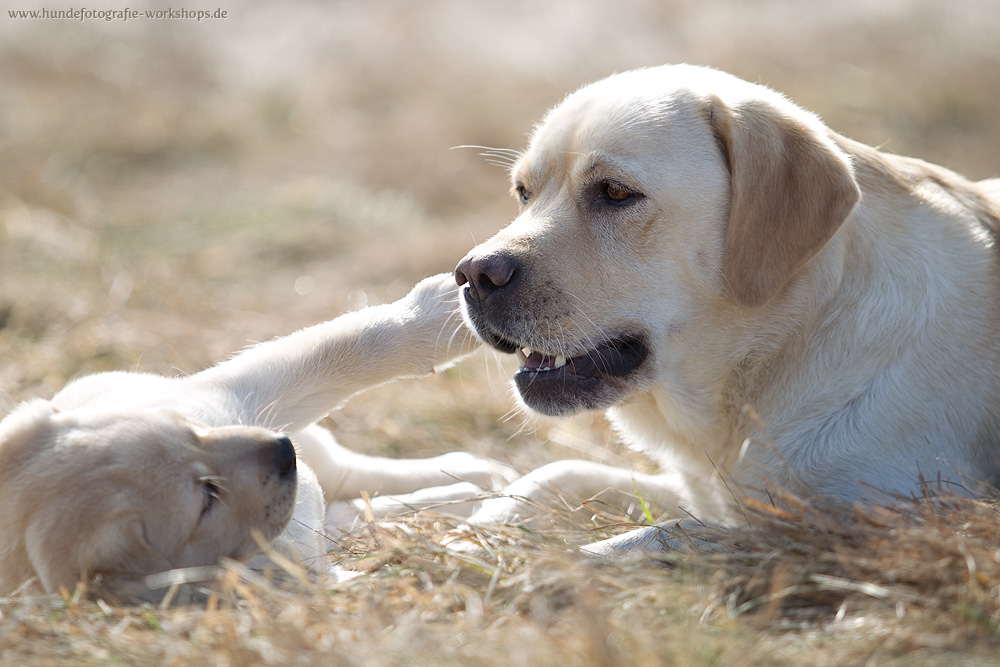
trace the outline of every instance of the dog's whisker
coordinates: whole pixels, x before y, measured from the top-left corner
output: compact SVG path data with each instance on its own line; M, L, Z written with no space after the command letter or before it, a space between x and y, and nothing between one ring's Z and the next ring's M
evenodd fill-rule
M477 149L481 151L478 155L485 158L486 163L506 169L510 169L521 159L522 153L516 150L475 145L461 145L453 148L466 148Z
M494 158L489 158L489 157L485 160L488 164L505 169L510 169L517 162L511 162Z
M452 148L453 150L458 149L475 149L490 153L504 154L516 157L520 157L522 155L522 151L513 149L480 145L460 145Z

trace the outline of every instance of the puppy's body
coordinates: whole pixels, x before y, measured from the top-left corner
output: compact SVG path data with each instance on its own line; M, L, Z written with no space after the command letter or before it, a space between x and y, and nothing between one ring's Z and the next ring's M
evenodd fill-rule
M659 459L664 473L650 476L583 462L560 462L537 470L515 484L510 497L487 502L473 518L481 522L508 521L553 486L584 499L611 490L628 501L636 488L675 517L683 510L707 520L726 521L733 491L767 498L768 489L790 486L844 499L883 498L880 493L917 493L921 481L941 479L976 493L995 480L1000 462L1000 376L998 214L996 182L975 184L947 170L913 159L888 155L840 136L775 92L714 70L678 65L623 73L579 90L550 112L512 172L523 211L512 224L470 253L457 268L466 318L484 340L503 352L522 350L522 367L514 379L525 405L550 416L603 408L622 438Z
M470 350L468 336L456 319L451 276L438 276L421 282L407 297L394 303L365 309L249 349L216 366L184 378L120 372L91 375L72 382L50 401L34 400L19 407L0 424L0 592L7 593L34 576L48 592L100 574L106 591L122 599L158 597L145 588L145 576L174 568L215 564L222 556L245 560L258 551L255 530L281 554L320 568L329 543L323 533L326 499L345 500L365 493L397 494L465 479L489 489L492 471L489 463L462 452L424 460L388 460L354 454L341 447L315 422L359 391L400 377L422 375ZM291 441L277 432L289 433L318 474L296 461Z

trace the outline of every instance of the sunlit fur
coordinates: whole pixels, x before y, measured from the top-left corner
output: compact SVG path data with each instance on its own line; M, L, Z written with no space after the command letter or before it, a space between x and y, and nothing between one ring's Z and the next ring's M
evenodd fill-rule
M280 555L319 569L330 542L324 535L325 503L371 494L400 494L466 480L461 490L466 496L491 487L495 469L487 462L462 452L421 460L391 460L350 453L314 423L360 390L400 377L424 375L473 349L472 339L458 317L453 277L441 274L421 282L404 298L392 304L367 308L249 349L216 366L190 376L174 377L122 372L91 375L72 382L49 401L37 400L20 405L0 425L0 594L6 595L34 577L50 593L100 574L101 591L121 599L157 599L163 592L146 589L145 576L176 568L214 564L224 557L245 561L259 551L256 532ZM304 460L291 473L280 459L280 432L291 434ZM454 498L456 491L445 487L439 497ZM430 502L436 493L424 491L418 500Z
M656 457L664 472L653 476L575 460L546 466L516 483L510 494L531 502L553 487L582 500L609 490L633 501L637 491L672 515L727 521L734 496L753 495L768 501L768 490L784 486L847 499L887 499L889 494L919 493L923 481L942 479L950 490L978 493L998 472L1000 361L997 234L997 183L976 183L919 160L886 154L842 137L774 91L708 68L667 66L622 73L574 92L544 118L511 174L523 209L510 225L472 251L458 268L472 274L489 257L506 256L517 263L517 286L475 306L466 298L467 318L547 355L581 355L601 341L624 332L645 336L651 351L645 363L621 382L606 383L599 401L575 395L572 378L546 395L546 412L603 408L624 440ZM486 503L473 519L486 524L530 513L530 503L503 497ZM615 208L594 195L594 186L611 180L643 195Z

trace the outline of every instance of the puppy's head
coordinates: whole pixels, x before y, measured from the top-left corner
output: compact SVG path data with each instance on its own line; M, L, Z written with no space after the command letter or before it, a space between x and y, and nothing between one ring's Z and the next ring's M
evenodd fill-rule
M547 115L512 171L513 192L522 210L509 226L470 253L456 268L466 319L481 338L502 352L520 354L522 364L514 382L527 407L552 416L582 409L604 409L643 387L673 383L682 394L688 366L705 356L690 354L692 347L732 346L732 323L758 316L788 291L797 274L831 238L860 197L847 156L836 147L819 120L770 90L703 67L669 66L619 74L576 91Z
M174 568L216 564L222 557L244 560L257 551L253 530L269 541L278 535L290 521L296 494L295 452L288 438L263 429L249 427L205 428L172 412L156 409L57 412L48 402L34 401L21 406L0 425L0 529L4 543L0 580L8 587L35 575L48 592L65 586L71 590L77 581L99 575L107 593L124 600L150 596L143 583L145 576Z

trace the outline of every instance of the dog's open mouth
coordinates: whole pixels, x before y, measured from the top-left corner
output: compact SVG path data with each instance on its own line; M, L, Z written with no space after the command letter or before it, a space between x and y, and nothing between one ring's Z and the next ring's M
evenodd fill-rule
M487 342L500 351L515 354L521 364L513 379L525 405L541 413L554 416L567 414L581 410L607 408L628 393L633 377L648 357L648 347L643 338L636 335L626 335L612 338L579 355L555 354L512 342L496 335L486 335Z
M534 379L545 374L553 374L564 379L571 377L586 379L598 377L623 377L635 370L644 360L647 353L645 344L637 336L613 339L582 355L568 358L562 355L551 355L526 347L519 347L514 351L520 362L518 375L529 374Z
M514 377L515 385L525 405L535 411L550 416L566 415L583 410L603 410L625 399L643 383L649 371L651 351L646 334L633 329L609 336L585 347L568 340L523 339L516 332L517 327L500 326L485 315L482 305L465 295L464 301L467 306L465 315L470 326L485 343L504 354L515 354L521 363Z

